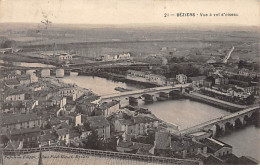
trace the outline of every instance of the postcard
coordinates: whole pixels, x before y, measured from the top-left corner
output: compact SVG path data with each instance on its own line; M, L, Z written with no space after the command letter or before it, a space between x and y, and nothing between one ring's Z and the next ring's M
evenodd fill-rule
M5 165L258 165L260 160L259 80L260 76L259 56L260 50L260 0L142 0L44 0L40 1L30 0L0 0L0 86L1 92L0 121L0 164Z

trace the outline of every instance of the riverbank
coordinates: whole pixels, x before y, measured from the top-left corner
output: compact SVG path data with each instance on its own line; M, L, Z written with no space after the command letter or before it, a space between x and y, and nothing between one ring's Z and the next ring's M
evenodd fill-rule
M189 94L187 93L182 94L187 98L192 100L197 101L211 105L216 107L219 108L227 110L231 112L235 112L242 109L246 108L246 106L238 105L231 103L222 101L208 96L202 95L198 93L193 93Z
M140 89L148 88L159 87L155 84L149 83L137 81L132 80L128 79L126 79L126 76L122 75L115 74L111 73L101 72L103 73L79 73L79 76L95 76L103 78L114 81L118 82L122 82L137 86L138 86L138 89L140 86Z

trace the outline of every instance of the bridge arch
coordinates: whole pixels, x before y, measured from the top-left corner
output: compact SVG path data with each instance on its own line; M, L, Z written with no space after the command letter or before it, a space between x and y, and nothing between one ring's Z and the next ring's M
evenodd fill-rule
M254 111L253 113L252 111L252 114L250 118L253 124L258 125L256 126L260 126L260 119L259 118L260 116L258 111Z
M234 123L233 123L229 121L225 123L225 133L231 133L232 132L234 127L233 126Z
M242 117L242 120L239 116L239 118L235 119L234 126L234 128L239 129L243 127L243 121L244 121Z
M222 136L225 132L225 126L220 124L216 124L212 126L211 130L213 131L213 135L214 137L218 137Z
M244 115L243 119L244 117L244 125L250 124L251 122L251 120L249 116L248 115Z

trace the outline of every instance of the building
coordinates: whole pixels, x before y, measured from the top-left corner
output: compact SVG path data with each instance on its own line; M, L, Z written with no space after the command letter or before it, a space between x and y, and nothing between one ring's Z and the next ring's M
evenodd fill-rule
M129 53L125 53L117 55L117 59L119 60L130 59L131 58L131 54Z
M9 53L13 53L14 52L13 48L2 48L1 50L0 48L0 53L5 54Z
M183 84L187 83L187 76L183 74L178 74L180 75L176 75L176 79L180 82L179 83Z
M38 141L41 133L41 129L38 127L34 127L30 128L16 129L10 130L10 132L7 132L7 134L10 138L11 140L18 141L22 141L24 147L38 147Z
M41 72L41 76L42 78L46 78L50 77L50 69L42 69Z
M161 86L167 85L166 84L166 77L159 75L153 74L149 72L138 71L132 70L128 70L127 73L127 79L133 80L136 81L150 83L155 84Z
M5 115L2 117L1 126L2 126L1 128L5 133L7 130L11 130L16 129L16 130L28 128L43 127L44 125L43 119L35 114L33 113L31 114L21 114L9 115Z
M118 112L120 108L120 101L114 100L110 102L105 102L103 103L94 110L94 112L96 116L99 115L104 115L106 117L112 114L113 113Z
M74 87L63 87L65 88L60 88L56 94L58 96L64 97L65 96L73 96L75 94L76 90Z
M49 102L50 101L52 106L59 106L60 108L64 108L66 104L66 99L67 101L66 97L54 96L51 98L50 98Z
M193 141L192 139L181 139L183 140L179 140L171 141L171 152L174 157L186 159L184 158L191 158L201 153L206 154L207 152L207 146L204 144L197 141Z
M21 85L29 85L31 83L31 79L30 75L19 75L18 74L17 79Z
M64 76L64 69L57 69L56 72L56 77L59 78L63 78Z
M10 101L22 101L26 99L26 95L27 95L26 91L14 89L6 89L4 92L5 95L4 96L5 100L4 98L5 102Z
M91 128L96 131L97 131L98 137L101 139L106 140L104 139L109 139L110 137L110 125L109 123L104 116L95 116L91 117L87 117L86 122L87 123L89 124L90 128Z
M36 106L38 105L38 101L36 100L26 100L22 101L16 101L6 102L3 107L3 112L6 113L11 113L15 114L24 113L31 113Z
M206 76L199 76L195 77L191 77L189 78L194 88L195 87L199 87L203 86L205 79L206 81Z
M144 115L132 116L127 115L129 114L123 113L119 113L112 116L109 119L109 120L111 124L111 131L115 133L120 133L123 137L124 140L131 140L132 137L136 138L138 136L142 135L146 135L148 132L148 130L154 129L158 127L159 123L159 121L153 118Z
M166 81L166 85L169 86L173 86L179 83L179 81L177 79L173 78L168 78Z
M119 141L118 139L116 150L119 152L135 153L139 153L140 150L145 151L147 151L144 153L150 155L154 154L154 150L153 145L149 144L135 142L131 142Z
M59 61L66 61L73 60L73 56L71 54L65 53L61 53L63 54L55 54L55 58Z
M162 86L166 85L166 77L159 75L153 74L149 74L148 77L148 81L157 85Z
M156 156L157 155L166 155L170 153L171 145L171 136L169 132L156 132L155 135L154 148Z
M208 150L208 153L212 153L214 156L220 158L218 157L226 156L232 154L232 146L231 146L220 141L212 138L207 138L201 141L200 142L206 145Z

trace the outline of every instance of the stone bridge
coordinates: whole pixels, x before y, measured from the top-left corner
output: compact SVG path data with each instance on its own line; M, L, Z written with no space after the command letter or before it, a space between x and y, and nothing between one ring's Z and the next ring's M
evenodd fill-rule
M180 91L184 88L188 87L191 84L177 84L179 85L171 86L157 87L153 88L137 90L124 92L117 93L113 94L105 95L101 96L99 100L98 100L93 103L99 103L106 102L114 100L126 101L127 99L127 103L129 101L134 101L140 98L140 97L144 99L144 101L149 102L154 101L157 95L158 96L162 96L162 95L166 98L173 94L173 91Z
M221 132L223 133L227 131L231 131L233 128L237 128L241 127L251 120L258 119L259 119L259 109L260 109L259 105L255 106L252 106L245 109L229 115L224 116L214 119L186 129L185 129L175 133L179 135L184 135L200 131L205 130L205 131L212 130L214 136L216 133L217 132Z

